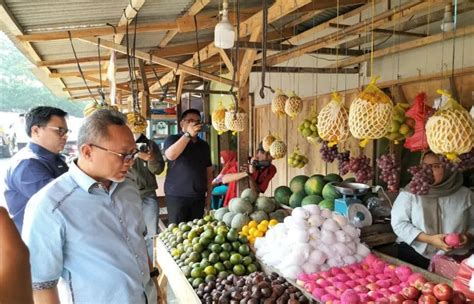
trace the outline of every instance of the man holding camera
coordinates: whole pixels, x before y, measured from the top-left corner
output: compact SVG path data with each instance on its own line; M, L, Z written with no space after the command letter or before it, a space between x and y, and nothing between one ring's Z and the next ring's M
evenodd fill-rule
M248 177L249 187L253 190L258 193L264 193L268 187L271 180L275 175L277 171L276 167L271 163L272 159L268 152L264 150L261 143L260 143L258 148L254 157L250 158L248 165L244 166L244 172L242 172L231 174L227 174L222 177L222 183L226 184L231 183L244 178Z
M158 146L153 140L149 140L143 133L146 129L131 125L130 127L134 136L138 152L133 165L131 168L129 177L137 184L142 202L142 209L147 231L146 240L147 250L150 257L153 257L153 243L151 237L158 233L159 205L156 193L157 185L156 176L163 172L165 164L160 150Z
M210 148L208 144L198 137L198 133L202 131L205 126L201 120L200 112L195 109L188 109L181 115L180 125L182 134L169 136L166 140L164 144L165 155L168 161L168 167L165 185L166 202L167 206L169 223L178 223L203 217L204 210L209 210L212 190L213 169L210 156Z

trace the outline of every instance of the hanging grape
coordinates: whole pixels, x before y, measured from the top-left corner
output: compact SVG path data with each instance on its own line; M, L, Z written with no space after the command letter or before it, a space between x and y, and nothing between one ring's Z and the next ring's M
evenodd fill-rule
M376 161L378 167L381 170L380 175L380 179L387 183L387 189L392 192L397 191L399 186L398 182L401 169L399 162L396 159L394 154L387 154L379 157Z
M419 195L424 195L428 193L430 185L434 183L434 179L433 172L430 165L425 164L421 164L421 165L409 167L408 172L412 174L412 178L408 186L411 193Z

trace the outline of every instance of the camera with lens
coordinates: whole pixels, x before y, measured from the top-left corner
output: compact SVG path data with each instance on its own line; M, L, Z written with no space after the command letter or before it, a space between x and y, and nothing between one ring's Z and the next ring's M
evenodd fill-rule
M139 152L147 153L148 151L148 147L147 143L137 143L136 145Z
M259 170L262 169L270 167L271 164L270 161L261 161L255 160L253 161L252 161L251 165L255 167L255 169Z

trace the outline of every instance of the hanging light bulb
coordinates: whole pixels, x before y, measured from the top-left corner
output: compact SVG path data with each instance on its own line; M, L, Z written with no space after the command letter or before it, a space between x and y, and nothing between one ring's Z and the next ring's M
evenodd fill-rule
M449 4L445 6L445 10L443 19L441 25L441 30L444 32L448 32L453 30L454 28L454 23L451 4Z
M223 0L223 10L221 11L222 17L221 21L216 25L214 33L214 43L216 47L226 49L232 48L234 44L234 28L228 19L228 0Z

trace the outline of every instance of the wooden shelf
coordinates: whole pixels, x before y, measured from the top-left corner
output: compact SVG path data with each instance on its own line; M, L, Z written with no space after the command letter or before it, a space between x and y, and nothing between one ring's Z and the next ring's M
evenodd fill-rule
M176 121L177 119L177 115L175 114L152 114L151 117L152 120L157 120L172 121Z

